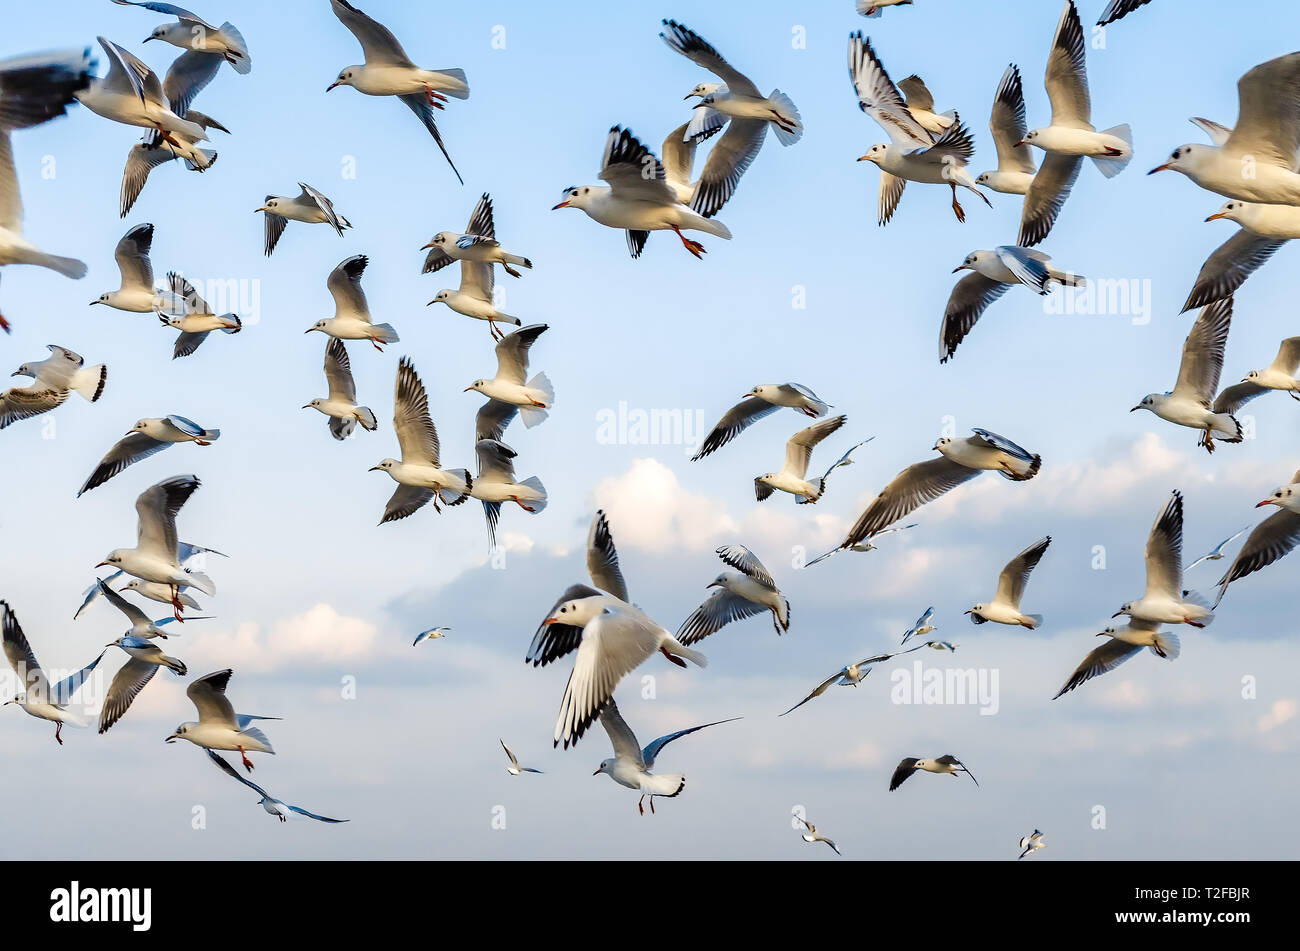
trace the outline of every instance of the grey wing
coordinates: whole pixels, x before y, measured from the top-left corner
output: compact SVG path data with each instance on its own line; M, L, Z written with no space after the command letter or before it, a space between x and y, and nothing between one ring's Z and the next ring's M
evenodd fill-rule
M587 570L596 587L613 595L624 601L629 601L628 589L620 568L618 555L604 510L598 510L589 530L587 546Z
M65 389L52 389L33 387L15 387L0 393L0 429L4 429L14 422L36 416L51 411L64 403L68 399L69 391Z
M741 177L758 155L764 140L768 123L763 119L733 118L725 132L711 151L691 200L691 208L707 218L714 216L735 193Z
M979 474L979 470L970 469L943 457L912 465L901 471L868 506L852 527L840 547L847 548L887 527L921 506L935 499Z
M896 768L891 777L889 789L891 791L895 790L915 772L915 764L920 760L917 758L909 757L903 759Z
M485 192L476 204L469 219L465 233L468 235L495 239L495 229L493 204L489 194Z
M508 425L517 415L518 407L500 400L490 399L477 411L475 425L475 441L489 440L499 441Z
M684 646L689 646L716 632L730 622L755 616L769 611L767 607L740 597L719 587L684 621L675 638Z
M440 134L436 122L435 110L424 93L411 94L398 96L419 118L436 143L461 184L463 185L463 179L450 156Z
M1077 10L1073 2L1068 2L1063 10L1047 65L1045 84L1052 107L1052 125L1079 129L1092 129L1090 121L1090 98L1086 70L1086 41Z
M583 627L559 623L540 625L531 643L525 660L536 666L544 666L576 649L580 643L583 635ZM545 616L550 618L558 608L567 601L597 596L602 593L586 584L575 584L566 589Z
M265 217L264 234L264 252L266 256L270 256L284 232L288 219L280 215L268 211L263 213Z
M732 92L760 98L763 96L754 83L729 64L714 47L690 29L672 20L665 20L661 22L666 30L659 35L668 46L720 78Z
M550 327L546 324L533 324L507 334L496 344L495 351L498 363L498 378L522 385L526 382L528 366L528 356L531 346L536 342L537 338Z
M331 338L326 348L324 363L324 369L331 399L342 399L355 404L356 396L355 383L350 367L350 361L343 341L338 338Z
M754 488L756 500L761 502L772 496L775 490L767 483L761 480L761 476L754 479Z
M975 271L958 281L949 298L940 330L940 363L946 363L955 353L956 349L973 328L988 307L1006 293L1010 286L990 279Z
M141 432L133 432L117 442L101 460L78 492L78 496L105 483L131 465L155 454L168 447L170 443L157 440Z
M76 620L92 602L98 598L100 594L100 579L97 578L83 593L83 601L75 613L73 619ZM107 584L122 576L125 573L119 569L102 580Z
M413 66L400 43L390 30L345 0L331 0L331 6L336 16L353 34L360 44L367 64L390 66Z
M850 78L858 97L860 110L869 115L884 128L892 141L902 145L921 146L930 144L934 137L916 121L874 50L869 39L859 31L850 35L848 63Z
M927 112L934 112L935 102L933 96L921 78L915 73L898 82L897 87L904 97L906 106L910 109L914 108Z
M122 95L134 95L144 102L149 101L146 85L146 76L153 76L148 67L123 48L101 36L97 40L107 55L109 64L109 71L102 80L104 87ZM164 105L160 85L152 101ZM156 76L153 83L157 85Z
M206 339L210 332L205 331L196 333L182 332L177 338L173 350L173 359L185 357L193 354Z
M513 459L518 455L514 450L498 440L484 439L476 443L475 450L480 479L491 482L513 482L515 478Z
M178 56L166 73L162 87L163 92L173 113L184 119L193 100L213 79L224 60L224 54L191 49Z
M1278 353L1269 369L1277 370L1291 376L1295 376L1297 369L1300 369L1300 336L1283 339L1280 345Z
M787 441L784 468L802 479L806 474L812 451L821 442L843 426L847 419L844 415L821 421L798 432Z
M882 225L887 224L892 218L900 201L906 186L906 179L891 174L882 170L879 184L878 205L878 223Z
M355 313L361 317L369 313L365 295L360 283L363 274L368 264L368 256L358 254L348 257L332 270L327 279L327 288L330 292L339 313Z
M1028 147L1017 147L1027 134L1027 128L1022 80L1018 68L1013 64L1007 67L998 87L990 119L990 129L996 148L1000 170L1034 174L1037 169Z
M99 718L98 731L101 735L112 727L127 711L135 698L152 679L159 669L158 665L131 657L118 671L110 684Z
M421 273L434 273L454 263L455 259L440 247L434 245L427 253Z
M779 716L784 716L810 701L824 694L828 688L841 678L843 671L839 671L820 684L808 695L792 707Z
M229 776L256 792L259 796L269 799L273 798L259 785L244 776L223 757L209 748L204 750L210 760Z
M322 193L308 184L299 182L301 193L300 197L307 197L313 200L320 209L326 216L328 222L342 237L344 224L335 211L331 200Z
M315 820L327 823L335 824L339 824L350 821L346 819L336 819L315 814L303 808L288 804L283 804L293 813Z
M233 673L232 669L227 668L204 676L191 682L186 691L187 696L197 709L200 723L207 721L220 724L235 729L240 729L233 707L225 695L226 688Z
M616 758L628 760L645 770L652 766L653 754L648 758L644 755L633 732L622 716L615 701L611 698L600 714L600 721L609 737Z
M404 485L398 485L386 506L380 524L405 518L413 514L430 501L434 494L433 489Z
M972 432L994 448L1008 454L1027 461L1035 458L1032 453L1010 440L996 433L980 428L973 428Z
M1181 397L1191 398L1207 405L1213 400L1219 384L1233 311L1233 299L1229 297L1203 308L1184 343L1179 375L1173 393Z
M1059 153L1047 153L1030 186L1024 200L1017 244L1026 247L1032 247L1045 239L1052 229L1066 201L1082 167L1083 157Z
M154 279L150 258L154 228L152 224L145 223L133 227L119 241L115 249L114 258L121 274L123 287L152 288Z
M1000 575L997 591L997 599L1018 607L1030 575L1041 559L1051 542L1051 537L1047 536L1025 549L1006 565Z
M1056 699L1091 679L1113 670L1143 650L1142 645L1133 645L1112 637L1105 643L1090 651L1054 697Z
M627 129L614 125L607 136L599 177L611 186L611 194L630 200L648 201L656 204L672 206L678 204L676 193L666 182L666 171L658 158ZM629 232L629 246L635 258L644 245L645 238L641 237L633 248L631 235L645 235L647 232Z
M1232 582L1267 567L1293 550L1300 542L1300 515L1285 509L1281 509L1257 525L1239 551L1231 567L1218 583L1220 589L1216 602L1220 601Z
M0 634L3 640L4 652L9 663L21 682L28 691L39 696L49 697L50 693L47 679L14 613L6 602L0 600Z
M1120 19L1133 11L1150 2L1150 0L1110 0L1100 17L1097 26L1105 26Z
M71 702L73 696L101 661L107 651L105 650L88 665L52 686L51 702L58 705L65 705Z
M403 461L410 463L426 463L436 468L440 466L440 444L438 434L430 415L426 389L408 357L403 357L399 362L395 388L394 413L394 430L397 435Z
M1019 281L1039 294L1044 295L1049 292L1048 286L1051 279L1051 271L1049 267L1050 257L1042 253L1017 246L1000 246L994 251L1000 261Z
M1279 249L1287 241L1257 235L1242 228L1211 254L1202 267L1182 311L1205 306L1232 296L1241 285Z
M101 580L97 583L101 594L130 621L133 627L138 625L150 623L150 619L138 608L126 600L122 595L110 588L106 582Z
M757 582L774 590L776 586L770 574L760 560L747 547L737 544L719 547L716 552L724 563L742 572Z
M1200 117L1194 117L1189 120L1206 134L1216 146L1224 146L1229 139L1233 130L1218 122Z
M729 722L733 722L741 718L735 717L696 726L659 737L651 741L641 752L646 769L653 769L656 757L667 744L675 740L711 726Z
M1146 548L1147 593L1159 593L1178 597L1182 591L1183 496L1175 490L1157 517L1150 534Z
M692 457L692 461L696 461L710 454L730 442L754 422L775 413L779 407L756 396L750 396L731 408L719 421L704 439L699 450Z

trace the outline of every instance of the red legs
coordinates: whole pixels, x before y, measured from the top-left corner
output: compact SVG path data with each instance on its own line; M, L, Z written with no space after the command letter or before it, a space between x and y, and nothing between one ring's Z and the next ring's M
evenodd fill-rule
M643 802L645 797L643 793L638 802L638 809L640 814L644 816L644 807Z
M685 668L687 665L683 659L672 654L664 647L660 647L660 652L671 662L680 667Z
M1213 453L1216 448L1213 438L1213 429L1207 429L1202 442L1208 453Z
M676 225L672 225L672 229L678 236L687 250L697 258L701 258L706 251L702 244L693 240L687 238Z
M509 276L517 278L521 278L521 273L510 265L503 263L503 268Z
M439 501L438 491L435 488L431 500L436 513L440 514L442 510Z
M964 211L957 198L957 185L950 183L952 190L952 206L958 221L962 224L966 221Z
M494 340L498 340L503 339L504 333L498 329L494 320L489 319L489 325L492 336Z
M11 334L11 326L7 320L0 313L0 330L3 330L7 334ZM1295 397L1299 399L1300 397Z
M444 109L442 103L448 101L446 96L432 89L427 83L424 88L428 104L433 107L440 110Z
M61 737L61 730L63 725L62 721L57 721L56 726L55 738L58 744L62 747L63 743Z
M163 128L161 124L157 124L156 127L161 140L169 144L175 148L179 149L183 148L181 144L170 132Z
M1115 156L1119 156L1123 154L1122 150L1113 147L1107 146L1105 148L1107 155L1114 157Z
M176 585L171 585L171 601L174 611L174 619L183 624L184 620L182 612L184 607L179 598L179 587Z
M379 341L375 338L371 336L370 341L375 349L382 353L383 352L383 347Z
M238 748L238 750L241 756L242 762L247 771L251 772L254 768L254 764L249 760L244 749L241 744Z
M1184 618L1184 622L1190 625L1199 629L1203 629L1205 626L1205 624L1188 618Z
M535 509L526 504L516 496L512 496L512 500L514 501L527 512L531 513L535 513Z

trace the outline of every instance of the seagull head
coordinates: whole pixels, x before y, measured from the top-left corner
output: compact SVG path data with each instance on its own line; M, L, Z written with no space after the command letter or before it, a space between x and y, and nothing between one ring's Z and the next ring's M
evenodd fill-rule
M562 194L562 201L553 206L552 210L568 207L573 207L581 209L586 207L590 200L592 192L592 186L572 186L564 190Z
M1257 508L1272 505L1293 510L1300 509L1300 498L1295 493L1298 485L1290 485L1278 489L1268 498L1256 504Z
M876 144L871 147L868 152L858 158L857 161L869 161L879 165L884 158L888 146L884 144Z
M732 573L728 572L721 573L705 587L709 588L728 588Z
M386 458L375 466L371 467L368 471L383 471L391 473L394 468L399 464L398 461L392 458Z
M3 706L14 704L23 705L25 698L23 694L19 694L10 700L4 702Z
M104 293L97 298L89 302L89 306L93 306L97 304L107 304L110 296L108 293Z
M941 452L954 441L951 437L940 437L936 442L932 448L933 450Z
M562 603L542 622L542 626L549 626L557 623L579 627L583 627L603 611L603 605L599 597L587 597L589 598L573 599Z
M108 554L106 558L94 567L116 566L120 565L123 560L121 550L115 549Z
M683 97L685 101L694 98L699 98L703 101L708 102L712 101L710 97L722 88L722 84L718 83L701 83L692 89L687 95Z
M267 212L275 212L279 206L281 199L277 197L269 197L266 201L264 205L256 209L254 213Z
M992 176L990 172L983 172L976 177L976 184L981 185L988 186Z
M187 738L187 735L191 728L198 725L193 722L186 722L178 726L169 736L165 738L164 742L169 744L180 738Z
M320 319L304 333L309 333L316 331L325 332L328 323L328 319Z
M444 231L435 235L426 245L422 246L421 250L425 250L437 247L443 247L452 241L455 236L453 233Z
M17 377L22 376L35 378L36 374L30 369L30 365L25 363L17 368L10 376Z
M489 382L483 379L479 379L472 382L469 386L465 388L464 392L475 391L482 392Z
M358 66L350 66L343 69L332 83L327 87L326 92L330 91L338 86L343 85L349 86L354 85L355 76L360 67Z
M1148 175L1167 170L1184 171L1194 165L1201 152L1201 147L1188 144L1176 148L1165 163L1153 168Z
M964 612L964 614L973 616L982 615L985 606L982 604L976 604L970 609Z
M170 316L159 313L158 315L160 322L164 325L172 327L176 329L180 329L184 321L184 317L179 315Z
M776 477L776 474L771 472L758 476L755 481L769 485L773 485L773 481Z
M981 251L977 251L969 254L960 265L953 269L952 273L957 273L963 270L970 270L974 271L978 270L978 265L983 259L987 252Z
M1139 404L1131 408L1130 412L1135 412L1139 410L1155 411L1159 395L1157 394L1149 394L1141 400Z
M179 39L188 48L201 49L201 40L197 40L192 43L190 39L190 34L188 30L180 21L174 23L161 25L154 29L141 43L156 40L167 42Z
M304 409L309 408L319 409L324 401L318 397L303 406Z
M442 289L437 292L434 299L426 306L438 303L447 303L449 300L453 292L448 289Z
M1224 219L1236 221L1241 224L1244 213L1247 207L1247 203L1234 200L1226 203L1215 213L1207 217L1205 220L1207 222Z
M1021 147L1032 144L1035 144L1040 135L1040 130L1029 130L1020 141L1015 144L1015 147Z
M1132 602L1127 602L1120 607L1111 617L1114 618L1124 615L1131 615L1133 604Z
M611 774L616 760L612 758L608 758L602 761L592 775L595 776L604 773Z
M1112 637L1113 638L1117 636L1119 632L1118 628L1114 625L1109 625L1101 632L1095 635L1099 637L1104 636Z

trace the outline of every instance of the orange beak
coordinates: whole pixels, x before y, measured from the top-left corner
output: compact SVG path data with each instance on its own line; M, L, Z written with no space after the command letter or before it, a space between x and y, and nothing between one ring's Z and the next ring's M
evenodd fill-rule
M1215 213L1205 219L1206 222L1222 219L1228 217L1222 213Z
M1258 508L1276 504L1275 500L1270 499L1266 499L1258 503L1255 507Z
M551 210L557 210L561 208L568 207L570 204L570 202L566 200L559 203L554 206Z
M542 626L549 626L553 624L558 623L558 619L554 617L548 617L542 622Z
M1168 170L1172 167L1168 164L1164 164L1159 166L1158 166L1147 173L1149 175L1151 175L1161 171Z

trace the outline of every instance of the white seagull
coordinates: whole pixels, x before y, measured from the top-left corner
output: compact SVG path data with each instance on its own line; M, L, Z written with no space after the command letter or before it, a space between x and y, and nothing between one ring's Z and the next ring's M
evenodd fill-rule
M1019 846L1022 850L1018 858L1022 859L1031 853L1038 850L1045 848L1044 835L1040 830L1036 830L1029 836L1022 837L1019 841ZM1139 0L1139 2L1145 2L1145 0Z
M638 803L638 811L644 815L644 798L649 797L651 814L655 813L654 798L674 798L683 790L686 780L683 774L652 774L657 757L668 743L708 727L741 719L731 718L685 729L656 738L642 749L631 729L621 715L615 701L611 698L600 714L600 720L608 735L615 755L601 761L593 775L607 774L615 783L642 793Z
M180 331L173 348L173 359L185 357L194 353L214 330L227 334L238 334L242 329L242 320L234 313L217 315L189 281L176 272L167 274L171 294L183 301L184 313L171 315L159 312L158 316L162 325Z
M707 587L715 589L702 605L696 608L678 630L676 638L681 644L690 646L717 631L730 622L770 612L774 628L779 635L789 630L790 605L760 560L745 546L736 544L720 547L715 551L724 563L738 570L721 572Z
M105 483L135 463L150 457L172 445L188 442L201 446L209 446L221 436L220 430L205 428L178 414L165 417L140 419L108 452L101 460L78 492L78 496Z
M528 258L506 251L496 239L493 204L489 194L485 192L476 204L464 233L441 231L420 249L428 251L421 273L434 273L456 261L471 261L487 264L500 264L509 275L516 278L522 276L517 267L531 269L533 265Z
M1209 553L1198 558L1183 570L1188 571L1204 562L1222 560L1225 556L1223 549L1233 541L1249 530L1249 526L1235 533L1214 546Z
M317 321L306 333L318 331L339 339L350 340L369 340L376 349L382 352L383 345L396 342L400 339L390 323L373 324L360 280L368 262L366 255L353 255L343 260L328 276L327 285L335 304L335 316Z
M365 64L345 67L326 91L341 85L349 86L368 96L396 96L414 112L432 136L462 185L463 179L453 163L437 128L434 110L442 110L448 96L463 100L469 99L469 88L464 70L457 68L437 70L422 69L413 63L391 31L345 0L330 0L335 16L355 35L363 50Z
M398 485L389 501L379 524L406 518L431 501L438 513L442 505L455 506L467 500L472 480L466 468L443 469L440 464L440 445L437 431L431 419L425 387L408 356L399 361L395 387L393 426L401 449L401 459L386 458L368 471L385 471Z
M680 201L675 189L667 182L665 167L630 131L616 125L609 130L598 177L608 185L573 186L565 189L562 200L552 210L569 207L581 209L593 220L607 227L625 230L629 252L634 259L640 256L652 230L673 230L688 251L698 259L706 252L702 244L684 236L683 230L699 231L729 240L732 234L721 221L704 217Z
M489 534L490 548L496 548L496 531L502 503L513 502L530 514L538 514L545 509L548 499L546 489L538 477L531 476L521 481L517 479L514 468L515 450L496 439L484 438L477 442L475 448L478 471L470 486L470 496L482 502Z
M817 827L806 819L796 814L794 816L807 830L801 837L803 841L814 844L819 842L827 844L837 855L841 855L839 850L834 841L819 833ZM901 0L901 2L912 2L912 0ZM878 15L878 11L876 14L866 14L869 15Z
M1183 496L1175 490L1156 518L1147 543L1145 557L1147 580L1143 596L1138 600L1125 603L1112 617L1127 616L1141 620L1173 624L1186 623L1198 628L1207 627L1214 619L1213 611L1199 594L1182 589Z
M1291 205L1300 203L1300 52L1294 52L1253 67L1238 82L1239 112L1236 127L1230 130L1216 124L1196 123L1212 135L1213 145L1188 144L1177 147L1165 163L1151 170L1150 174L1165 170L1179 171L1202 188L1228 197L1250 202Z
M131 626L124 635L138 641L147 641L155 638L168 639L169 635L163 630L164 626L175 622L179 619L171 617L153 621L145 613L109 587L106 581L100 580L96 582L99 594L106 598L111 605L118 609L129 622ZM179 630L172 632L179 637ZM198 620L207 618L192 618L189 620Z
M1111 178L1119 174L1131 161L1133 154L1131 129L1126 123L1098 132L1091 122L1091 103L1086 70L1086 41L1074 0L1066 0L1055 34L1046 69L1045 84L1052 109L1051 125L1028 131L1018 146L1030 145L1042 149L1046 156L1026 195L1017 244L1028 247L1041 242L1050 231L1077 177L1084 157L1090 158L1105 177Z
M225 695L233 670L223 669L192 681L185 694L197 709L199 720L182 723L164 741L168 743L183 739L204 749L238 751L247 770L252 772L254 765L247 757L247 752L262 752L275 755L269 740L260 729L252 725L256 721L272 720L280 718L236 714L232 705Z
M184 150L195 142L208 140L202 125L176 114L171 107L159 78L146 64L122 47L101 36L97 40L107 55L110 68L105 77L92 80L86 88L76 94L77 100L93 112L112 121L156 131L162 141L178 150Z
M543 774L543 771L535 768L520 766L516 756L505 743L504 740L499 738L499 741L509 760L510 765L507 769L508 774L516 776L525 773Z
M1017 66L1011 63L1006 69L999 83L990 117L990 131L997 151L998 165L996 170L981 173L976 179L976 184L982 185L1000 193L1026 195L1038 170L1032 152L1019 146L1027 132L1026 116L1021 75Z
M140 493L135 506L139 522L137 547L128 549L114 549L96 567L111 566L141 580L171 586L171 602L176 616L179 621L183 605L177 596L180 587L194 587L210 596L215 595L215 585L205 573L183 567L175 520L179 511L201 483L194 475L178 475L160 482Z
M333 824L338 824L350 821L346 819L337 819L315 814L303 808L285 803L269 795L262 787L243 776L224 758L210 749L204 749L207 755L223 772L247 786L261 797L259 803L265 812L278 818L281 823L293 816L300 816L322 822Z
M137 313L184 313L185 301L168 290L160 290L154 286L154 275L150 257L155 225L144 223L133 227L119 240L114 252L115 261L120 273L119 289L99 295L90 305L105 305L121 311Z
M338 338L330 338L325 351L324 369L329 391L329 397L313 399L302 407L315 409L329 418L329 429L335 439L344 440L353 433L358 422L367 431L377 430L377 420L372 410L356 403L356 389L346 348L342 340Z
M497 323L519 326L523 323L519 318L501 311L497 306L494 291L494 268L492 264L462 259L460 284L457 290L442 288L428 304L444 303L452 310L465 316L487 321L493 337L499 339L504 334L497 328Z
M577 652L555 724L554 745L574 746L613 698L614 688L622 678L657 653L683 668L688 660L701 668L707 665L705 656L680 644L666 629L628 601L628 590L619 565L617 552L603 511L598 511L588 534L587 568L595 587L584 584L571 585L556 602L538 628L525 659L535 666L545 666L572 652Z
M160 667L166 667L178 676L186 676L188 672L185 663L167 655L149 639L128 634L118 638L107 645L120 647L129 657L128 662L120 668L110 684L99 718L98 732L102 734L112 727L126 712L135 698L152 679Z
M440 639L446 637L451 628L445 626L442 626L420 632L416 637L412 646L417 646L421 643L427 640Z
M828 477L836 468L852 464L851 455L857 448L871 441L872 437L851 447L819 477L808 480L807 470L814 448L822 441L842 427L847 420L847 416L842 415L819 422L799 431L787 441L783 466L780 471L766 473L753 479L757 501L764 501L778 490L794 495L798 504L816 503L824 493Z
M809 562L803 567L808 568L828 558L842 550L863 553L879 550L871 539L866 539L844 549L834 548ZM877 532L874 537L906 530L916 527L918 523L911 523L903 526L897 526Z
M1160 622L1131 617L1127 625L1119 628L1111 626L1096 636L1109 637L1107 641L1090 651L1054 697L1056 699L1091 679L1113 670L1146 648L1161 659L1176 660L1180 653L1180 639L1173 633L1160 631Z
M1086 285L1086 278L1052 266L1050 256L1038 250L1016 246L999 246L991 250L977 250L968 255L954 271L969 270L974 272L958 281L950 295L940 329L939 352L941 364L947 362L989 306L1014 286L1022 284L1042 296L1049 294L1053 283L1063 286L1076 287Z
M901 760L891 777L889 791L896 789L918 770L939 774L945 773L957 777L959 773L966 773L978 787L979 784L972 773L953 754L946 754L936 759L927 759L907 757Z
M123 591L132 591L147 599L171 606L174 587L170 584L147 582L137 578L131 580L118 590ZM177 545L179 562L184 567L202 568L206 562L205 555L212 554L227 558L222 552L181 541ZM97 577L83 593L83 600L74 615L74 621L102 594ZM186 584L177 587L177 598L183 606L197 610L199 606L187 592ZM126 575L120 568L102 579L106 585ZM160 630L156 636L166 636ZM160 627L163 622L154 622Z
M56 723L55 740L62 746L61 727L66 723L76 726L84 726L86 722L80 715L68 709L76 693L102 659L106 650L88 665L58 683L51 683L42 669L17 619L7 602L0 600L0 632L6 657L24 690L2 705L17 704L29 715Z
M351 223L334 209L332 201L319 191L306 183L299 182L300 194L293 197L267 195L263 204L254 213L264 213L265 235L264 252L269 258L279 241L289 220L312 224L328 224L342 238L344 229L352 228Z
M1147 394L1130 412L1146 410L1169 422L1200 431L1200 444L1209 452L1215 452L1215 436L1227 443L1241 443L1244 438L1242 427L1230 410L1224 411L1215 403L1233 311L1233 299L1229 297L1205 307L1195 322L1184 343L1178 379L1172 392Z
M831 404L822 400L809 388L798 383L789 382L782 384L758 385L752 388L739 403L729 409L704 439L698 451L691 457L691 461L697 461L727 444L753 423L770 415L783 407L793 408L811 418L820 418L828 412Z
M83 357L59 345L46 345L53 355L42 361L22 364L11 376L26 376L34 379L34 384L26 387L14 387L0 392L0 430L14 422L48 412L60 406L75 392L91 403L99 400L106 384L107 368L103 363L86 368Z
M904 634L900 643L904 645L913 637L922 637L938 628L931 623L935 613L935 608L931 605Z
M875 664L883 663L896 656L912 652L928 645L921 644L912 648L896 652L875 655L847 665L820 684L802 700L779 716L785 716L810 701L821 696L833 685L857 687L869 675Z
M1051 536L1046 536L1024 550L1005 566L1000 574L996 593L992 602L978 603L965 612L976 625L991 622L1008 625L1018 625L1034 631L1043 621L1042 615L1021 613L1020 602L1031 573L1038 564L1051 542Z
M531 428L546 419L548 410L554 405L555 394L549 379L543 371L527 381L529 350L540 335L550 328L545 324L534 324L520 329L502 337L495 347L498 367L493 379L476 379L464 392L476 391L493 401L498 401L517 408L525 426Z
M1300 367L1300 337L1290 337L1281 342L1278 353L1271 365L1263 370L1251 370L1241 382L1225 388L1215 399L1213 411L1219 413L1235 414L1240 407L1261 395L1273 391L1287 392L1293 399L1300 400L1300 381L1294 376Z
M902 196L907 181L930 184L946 184L952 188L952 206L957 219L964 222L965 214L957 198L957 186L968 189L989 204L966 168L974 150L973 141L965 125L956 119L937 138L914 117L867 39L858 31L849 39L849 72L859 100L859 108L874 119L890 135L891 143L875 145L857 161L870 161L881 169L878 216L881 226L890 221Z
M1296 472L1290 484L1279 488L1266 499L1258 503L1256 507L1275 506L1279 509L1256 526L1240 549L1231 567L1218 583L1219 590L1215 606L1222 600L1232 582L1270 565L1290 552L1300 543L1300 471Z
M915 0L856 0L856 9L859 14L865 17L876 18L881 16L884 8L899 5L912 5Z
M176 22L164 24L154 29L144 42L155 40L165 42L184 50L217 55L240 74L248 74L251 69L251 59L242 36L232 23L226 22L219 26L211 24L180 6L163 2L134 2L130 0L112 0L117 4L141 7L156 13L177 17Z
M1182 312L1232 296L1252 274L1262 266L1287 242L1300 237L1300 207L1251 203L1234 199L1224 204L1220 210L1206 218L1207 222L1217 220L1233 220L1242 226L1238 231L1211 254L1202 266ZM1206 124L1209 120L1192 120Z

